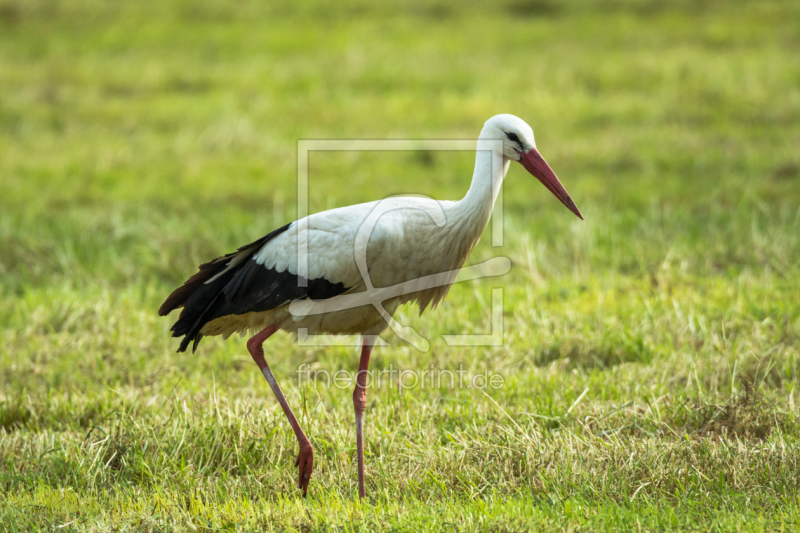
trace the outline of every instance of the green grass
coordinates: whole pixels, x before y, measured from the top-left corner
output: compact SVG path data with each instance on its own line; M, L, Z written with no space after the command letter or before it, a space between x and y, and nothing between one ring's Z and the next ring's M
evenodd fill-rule
M0 0L0 511L0 531L77 530L519 531L524 530L795 530L800 528L800 429L798 389L800 357L800 4L792 1L708 2L499 0L488 5L404 1L392 9L363 2L319 4L161 0L145 2ZM372 368L447 369L503 376L501 388L370 389L365 422L368 500L357 502L351 391L296 381L300 364L318 370L357 369L354 348L299 346L282 334L267 343L267 357L316 448L316 463L308 500L293 487L295 438L240 338L204 340L197 354L176 354L168 320L155 316L160 301L199 263L255 239L295 216L297 139L474 138L488 116L512 112L532 124L540 148L587 218L581 223L515 164L505 184L505 246L493 249L485 238L471 261L504 254L514 263L507 276L458 284L442 307L417 318L414 308L402 308L397 317L432 340L430 352L417 352L394 337L373 356ZM404 192L458 200L469 186L472 153L312 153L311 211ZM489 332L491 288L504 289L504 346L449 347L439 335Z

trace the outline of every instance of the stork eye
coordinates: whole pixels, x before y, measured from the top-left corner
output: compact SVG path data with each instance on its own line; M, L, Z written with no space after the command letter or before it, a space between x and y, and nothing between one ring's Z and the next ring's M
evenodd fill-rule
M514 133L506 133L507 136L509 140L510 140L513 142L519 143L519 140L518 136Z

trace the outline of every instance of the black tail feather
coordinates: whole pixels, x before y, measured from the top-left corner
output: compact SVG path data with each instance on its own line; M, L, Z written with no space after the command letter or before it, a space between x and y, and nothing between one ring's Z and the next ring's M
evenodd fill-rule
M267 241L287 230L289 224L234 252L200 266L200 271L169 296L158 312L163 315L178 307L184 307L179 318L172 327L173 337L183 337L178 351L183 352L192 344L192 351L196 349L203 336L201 332L205 325L218 318L234 315L244 315L251 312L264 312L286 304L294 300L307 298L321 300L334 297L349 290L342 282L334 283L324 278L308 279L301 286L299 276L287 270L279 271L254 261L253 257Z
M234 257L252 248L256 250L268 240L274 236L289 228L288 224L255 241L239 248L236 251L214 259L199 266L199 271L189 278L182 286L177 288L171 293L160 307L158 312L159 316L166 316L173 310L184 306L188 300L199 287L223 271Z
M183 307L179 318L172 327L173 337L183 337L178 352L184 352L192 341L194 352L203 336L200 331L205 324L215 318L215 309L227 298L223 297L224 292L230 292L226 287L238 272L251 263L250 259L266 242L288 229L290 223L273 231L260 239L241 247L236 251L217 258L207 263L200 265L199 270L182 285L172 292L158 310L159 316L165 316L175 309ZM235 257L240 257L240 263L223 274ZM244 278L239 278L236 293L241 288ZM242 253L247 257L241 258Z

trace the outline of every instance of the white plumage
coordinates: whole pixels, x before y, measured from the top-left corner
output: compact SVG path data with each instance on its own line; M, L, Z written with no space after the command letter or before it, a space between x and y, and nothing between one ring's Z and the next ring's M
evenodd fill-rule
M486 227L500 187L511 161L519 161L572 211L582 218L579 210L537 150L531 128L524 121L512 115L497 115L486 122L479 138L482 142L494 140L495 151L478 150L471 185L464 198L456 202L414 197L393 198L320 212L292 223L239 250L202 265L199 272L171 294L160 310L161 315L179 307L185 307L173 329L175 336L183 336L182 349L208 335L226 335L251 329L261 330L247 345L287 414L300 443L300 487L307 489L314 453L263 358L262 341L279 329L294 332L303 327L309 333L377 335L389 325L373 305L345 308L321 314L292 315L288 309L291 301L309 299L332 303L368 289L368 281L378 289L449 271L447 284L422 286L413 293L396 296L380 303L390 316L404 303L417 301L421 312L441 301ZM366 402L363 384L354 391L359 451L359 494L364 495L361 417ZM364 341L360 370L366 369L372 345ZM299 247L308 251L306 260L297 254ZM361 275L365 268L369 279Z

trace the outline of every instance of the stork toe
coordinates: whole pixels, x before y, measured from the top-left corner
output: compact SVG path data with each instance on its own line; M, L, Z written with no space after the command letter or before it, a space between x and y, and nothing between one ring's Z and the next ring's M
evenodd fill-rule
M313 467L313 449L310 444L301 447L294 465L299 468L298 487L303 490L303 496L306 497Z

